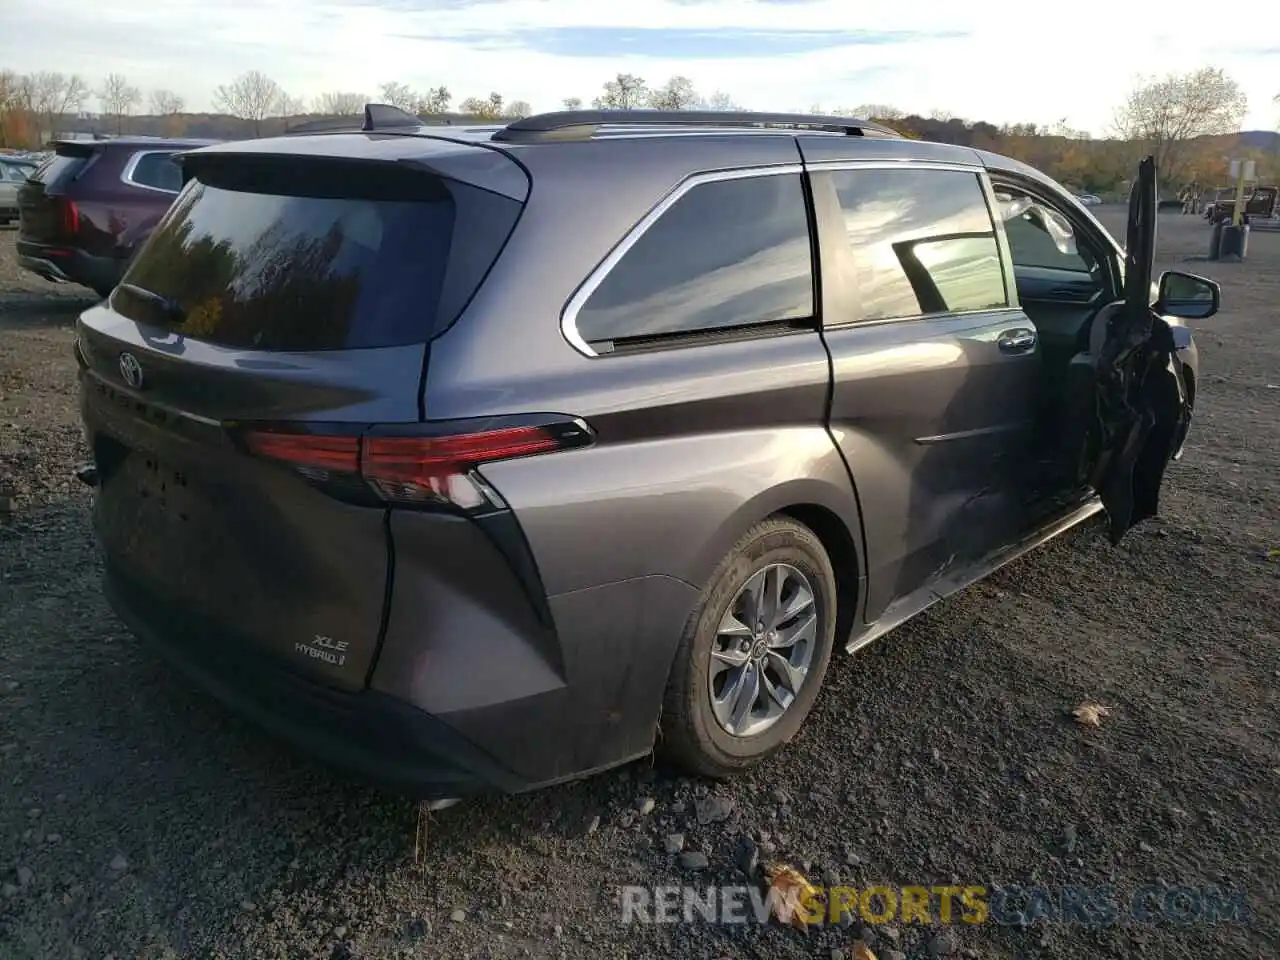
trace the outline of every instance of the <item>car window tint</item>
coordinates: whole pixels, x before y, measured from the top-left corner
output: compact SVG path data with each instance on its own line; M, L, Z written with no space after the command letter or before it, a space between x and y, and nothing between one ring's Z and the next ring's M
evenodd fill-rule
M699 183L682 196L648 228L606 276L577 314L579 335L591 342L733 328L806 318L814 314L810 235L801 179L797 174L757 176Z
M134 260L112 300L114 310L132 319L223 346L267 350L326 350L392 346L425 341L456 318L482 282L514 227L522 205L499 194L409 168L389 168L370 178L362 167L340 163L296 164L285 161L263 165L212 167L181 193ZM175 308L160 310L155 295Z
M1073 232L1069 248L1064 250L1044 225L1043 218L1038 218L1033 210L1028 210L1003 221L1013 266L1055 269L1081 273L1090 273L1098 261L1098 256L1085 245L1080 244L1078 236ZM1026 195L1002 189L997 194L998 200L1029 200ZM1034 206L1062 215L1039 201L1031 200Z
M137 160L130 177L132 181L141 185L173 192L179 192L183 185L181 169L173 159L172 154L149 152L141 155Z
M861 320L891 319L944 312L974 311L1009 305L994 227L978 175L960 171L867 169L834 172L832 176L844 217L846 233L857 277Z

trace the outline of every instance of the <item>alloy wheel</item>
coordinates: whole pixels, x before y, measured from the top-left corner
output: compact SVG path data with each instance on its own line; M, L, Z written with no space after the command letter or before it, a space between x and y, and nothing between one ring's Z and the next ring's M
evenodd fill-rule
M810 671L817 639L818 613L814 590L809 580L797 567L777 562L760 569L749 578L734 597L721 620L712 647L708 683L713 713L721 728L735 737L752 737L775 725L796 699Z

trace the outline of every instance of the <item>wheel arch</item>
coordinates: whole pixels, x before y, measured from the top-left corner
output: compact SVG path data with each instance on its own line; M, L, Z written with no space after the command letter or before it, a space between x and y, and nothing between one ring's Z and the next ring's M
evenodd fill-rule
M856 539L843 520L831 509L817 503L797 503L783 508L772 515L791 519L810 529L818 538L826 551L835 575L837 608L835 637L838 645L841 638L850 636L858 617L863 592L860 575L861 568Z
M693 586L705 588L716 567L737 541L753 526L771 517L787 517L812 530L826 550L836 576L838 601L836 638L847 637L859 621L865 596L866 561L862 549L862 518L847 474L840 462L838 477L793 479L765 490L744 503L719 528L700 553L695 565Z

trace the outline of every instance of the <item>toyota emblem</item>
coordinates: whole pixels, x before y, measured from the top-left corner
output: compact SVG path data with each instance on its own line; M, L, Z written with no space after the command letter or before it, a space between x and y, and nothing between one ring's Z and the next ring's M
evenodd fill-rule
M130 353L126 352L119 356L119 369L124 382L130 387L136 389L141 388L143 381L143 371L138 359Z

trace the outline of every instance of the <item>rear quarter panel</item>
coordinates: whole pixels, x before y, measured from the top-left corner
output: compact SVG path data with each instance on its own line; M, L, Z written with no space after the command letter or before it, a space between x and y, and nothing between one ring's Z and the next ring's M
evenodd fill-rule
M824 504L858 528L853 489L824 424L830 366L818 334L806 331L781 336L593 358L577 353L560 332L560 315L578 287L606 255L656 203L691 173L731 166L795 165L800 158L793 136L781 136L688 138L673 150L671 140L595 141L556 148L530 147L513 151L532 171L533 185L525 212L498 265L462 320L431 344L423 405L429 419L538 412L581 416L597 430L597 443L588 449L488 466L484 472L511 503L530 538L548 594L554 595L631 577L657 575L674 577L701 588L715 564L747 525L790 502Z
M590 358L572 348L559 329L562 312L580 284L643 216L684 178L732 155L735 167L799 163L794 137L735 138L731 154L718 137L697 137L673 145L664 140L603 141L515 151L532 171L533 185L524 215L490 279L461 321L431 344L424 399L428 419L523 413L553 413L581 417L596 430L596 443L589 448L489 465L482 472L511 506L530 544L554 620L565 674L565 690L552 693L571 767L583 769L642 752L651 747L669 667L686 622L719 561L753 523L786 508L810 504L845 527L857 551L862 543L857 502L847 470L824 424L829 382L828 355L816 331ZM486 717L452 716L449 721L482 737ZM530 719L553 712L527 702Z

